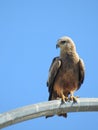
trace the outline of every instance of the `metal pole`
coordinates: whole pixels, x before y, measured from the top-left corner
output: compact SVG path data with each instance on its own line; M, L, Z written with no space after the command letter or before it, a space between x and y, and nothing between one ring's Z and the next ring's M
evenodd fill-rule
M79 98L77 103L69 102L71 101L64 103L63 104L60 100L56 100L45 102L40 103L27 106L26 106L19 108L16 109L11 111L0 114L0 128L3 128L13 124L21 122L27 120L40 117L43 116L45 116L53 114L63 113L68 112L66 113L71 112L82 112L86 111L84 112L91 111L98 111L98 98Z

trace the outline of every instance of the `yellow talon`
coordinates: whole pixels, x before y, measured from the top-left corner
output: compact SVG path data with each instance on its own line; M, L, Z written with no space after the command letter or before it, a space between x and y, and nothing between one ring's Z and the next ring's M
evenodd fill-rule
M65 97L63 94L62 96L62 100L65 104L66 102L67 100L68 102L68 97Z
M70 100L74 101L72 102L77 102L77 97L73 96L70 96Z

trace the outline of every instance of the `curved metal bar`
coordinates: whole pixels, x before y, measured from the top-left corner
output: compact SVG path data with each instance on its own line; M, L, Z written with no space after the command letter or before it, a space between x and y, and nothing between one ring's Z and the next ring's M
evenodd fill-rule
M98 98L79 98L77 103L69 102L71 101L64 103L62 103L61 100L56 100L45 102L40 103L26 106L19 108L16 109L11 111L0 114L0 128L3 128L8 126L11 125L27 120L40 117L43 116L51 115L54 114L52 115L68 112L66 113L71 112L82 112L86 111L84 112L91 111L98 111Z

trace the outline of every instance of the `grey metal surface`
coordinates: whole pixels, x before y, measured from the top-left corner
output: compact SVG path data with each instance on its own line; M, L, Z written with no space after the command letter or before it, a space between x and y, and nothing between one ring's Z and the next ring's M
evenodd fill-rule
M11 111L0 114L0 128L3 128L13 124L21 122L27 120L40 117L43 116L54 114L60 113L71 112L82 112L86 111L84 112L91 111L98 111L98 98L79 98L77 103L69 102L63 103L59 100L57 100L45 102L40 103L27 106L26 106L19 108L16 109Z

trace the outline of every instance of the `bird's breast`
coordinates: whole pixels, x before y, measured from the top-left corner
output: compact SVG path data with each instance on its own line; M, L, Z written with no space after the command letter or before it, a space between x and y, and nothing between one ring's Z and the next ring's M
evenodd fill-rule
M73 63L69 64L66 64L64 67L64 63L60 70L57 77L56 82L55 82L57 87L62 88L62 89L70 92L72 89L72 91L77 89L78 87L78 81L79 77L78 72L78 68L76 64L71 64Z

